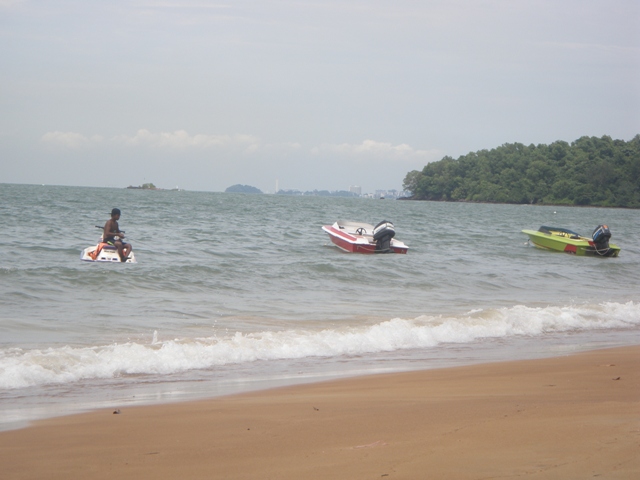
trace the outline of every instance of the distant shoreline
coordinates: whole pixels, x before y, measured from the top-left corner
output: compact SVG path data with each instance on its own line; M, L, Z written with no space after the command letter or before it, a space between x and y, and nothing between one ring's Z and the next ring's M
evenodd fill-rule
M499 202L483 201L461 200L450 200L418 199L411 197L400 197L396 200L407 201L427 202L446 203L455 203L478 204L505 205L512 205L517 206L517 205L537 207L559 207L582 208L594 208L619 209L640 210L640 207L618 206L590 205L559 204L545 203L511 203Z
M141 190L162 191L183 191L183 189L177 188L171 189L167 189L155 187L135 186L130 185L124 188L129 189Z

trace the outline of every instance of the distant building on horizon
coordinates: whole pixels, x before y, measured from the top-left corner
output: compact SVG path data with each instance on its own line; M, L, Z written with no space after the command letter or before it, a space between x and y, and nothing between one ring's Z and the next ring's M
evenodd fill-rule
M373 198L387 198L396 199L400 197L400 192L394 189L389 189L391 190L376 190L374 194L373 193Z
M363 194L361 192L362 188L359 186L354 185L349 187L349 192L359 195Z

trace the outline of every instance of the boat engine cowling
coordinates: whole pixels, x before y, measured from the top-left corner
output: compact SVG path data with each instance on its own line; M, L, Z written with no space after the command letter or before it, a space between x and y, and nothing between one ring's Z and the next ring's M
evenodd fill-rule
M607 225L599 225L594 231L592 235L592 239L598 248L609 248L609 240L611 237L611 233Z
M374 228L373 233L373 238L376 242L376 252L381 253L386 253L391 252L391 240L395 235L395 231L393 223L387 220L383 220L377 224Z
M610 256L613 252L609 246L609 240L611 237L611 233L609 229L606 225L600 225L593 231L592 237L594 244L595 253L602 256Z

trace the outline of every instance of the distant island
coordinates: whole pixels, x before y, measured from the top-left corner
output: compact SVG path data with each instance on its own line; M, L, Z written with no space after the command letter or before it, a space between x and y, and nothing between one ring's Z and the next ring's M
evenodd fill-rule
M129 189L137 189L154 190L158 190L158 188L152 183L144 183L143 185L139 186L134 186L131 185L125 188Z
M247 185L236 184L227 188L224 193L238 193L259 194L264 193L259 189L255 187Z
M157 188L153 183L145 183L139 186L134 186L131 185L125 188L129 189L135 189L150 190L154 190L163 191L167 189ZM170 189L170 191L181 191L183 190L177 187L173 189Z
M506 144L491 150L482 150L464 155L456 159L446 156L439 161L427 164L421 171L415 170L407 173L402 187L411 193L409 199L442 201L593 206L640 208L640 134L629 141L613 140L610 136L596 137L583 136L570 144L564 141L557 141L547 145Z

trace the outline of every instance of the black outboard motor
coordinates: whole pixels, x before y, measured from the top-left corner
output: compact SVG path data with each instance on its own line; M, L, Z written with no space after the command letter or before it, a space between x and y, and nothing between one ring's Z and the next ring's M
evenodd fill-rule
M376 253L387 253L391 252L391 245L390 247L391 240L395 235L395 231L393 223L387 220L383 220L374 227L373 234L373 238L376 242Z
M611 238L611 234L609 229L607 225L599 225L593 232L592 236L595 246L596 253L600 255L607 255L609 252L609 239Z

